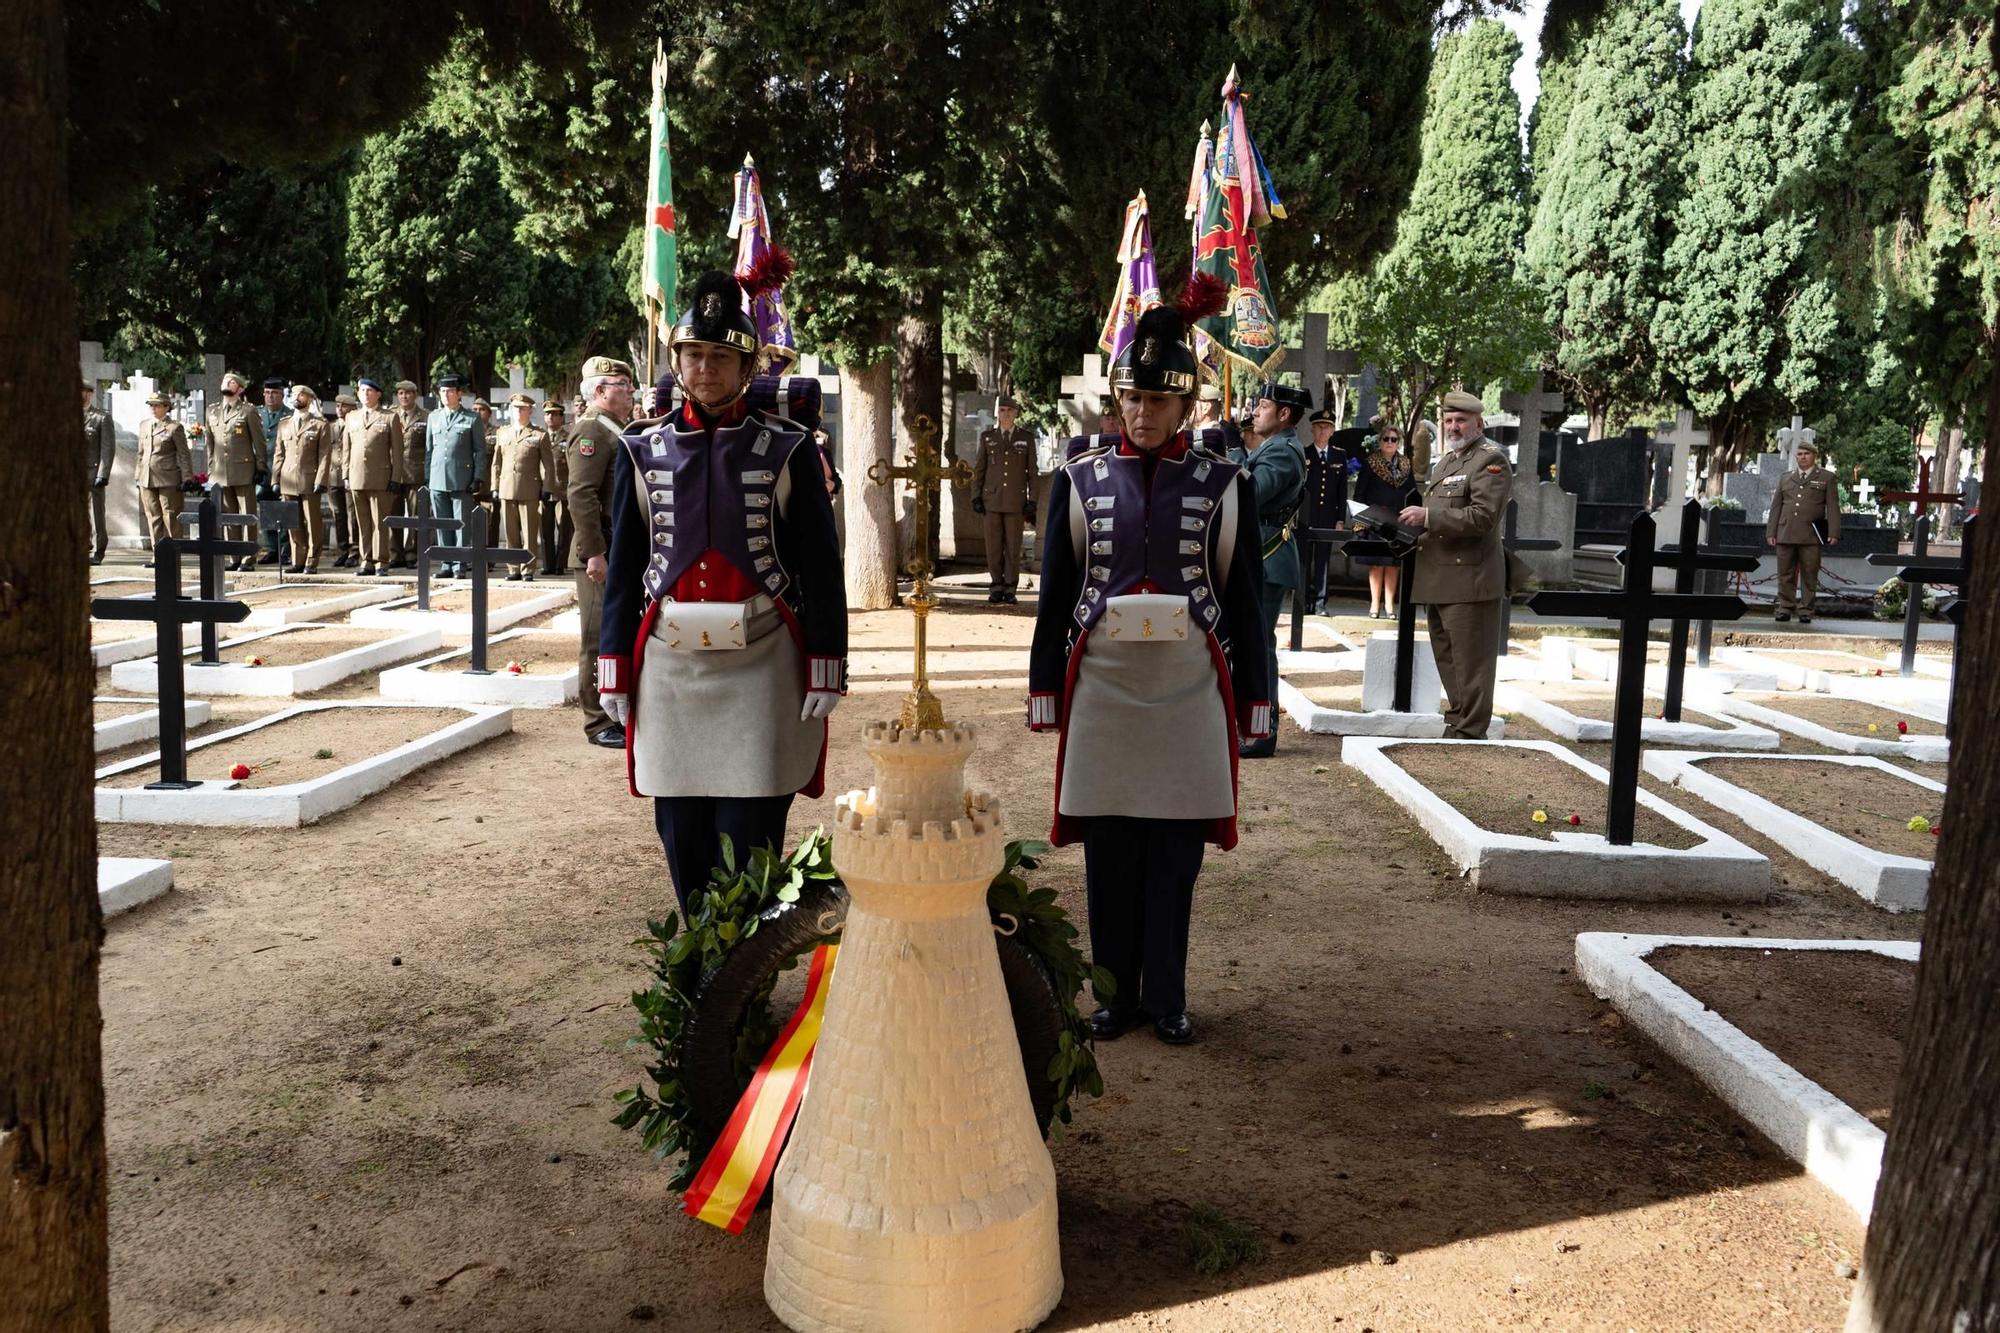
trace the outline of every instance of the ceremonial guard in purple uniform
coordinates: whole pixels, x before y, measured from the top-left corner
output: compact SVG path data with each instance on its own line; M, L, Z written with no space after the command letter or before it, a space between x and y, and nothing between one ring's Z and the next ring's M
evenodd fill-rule
M1035 731L1060 728L1053 841L1084 844L1092 955L1115 980L1115 993L1089 1020L1099 1039L1110 1039L1150 1018L1162 1040L1180 1044L1194 1037L1184 992L1192 895L1207 842L1226 850L1236 845L1237 754L1240 741L1270 735L1272 715L1259 600L1263 574L1255 496L1243 471L1185 429L1201 374L1189 338L1189 323L1213 297L1203 282L1179 306L1148 310L1110 376L1123 414L1122 434L1074 451L1053 479L1046 524L1047 541L1030 666L1029 724Z
M755 845L780 850L793 797L822 795L828 717L846 689L846 633L843 564L831 505L809 433L785 417L753 408L744 397L760 347L737 279L711 271L701 276L668 342L685 402L669 417L635 422L623 436L612 468L612 534L601 629L598 688L607 713L625 727L632 794L654 798L656 823L683 911L720 863L720 838L730 838L739 867Z

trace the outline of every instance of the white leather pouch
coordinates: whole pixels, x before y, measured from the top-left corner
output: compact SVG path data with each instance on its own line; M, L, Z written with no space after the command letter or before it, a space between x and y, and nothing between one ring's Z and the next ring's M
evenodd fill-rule
M751 620L751 604L737 602L669 602L660 607L653 635L672 651L693 651L742 649L748 645L747 629Z
M1109 598L1100 627L1107 638L1123 642L1148 642L1183 641L1189 637L1188 599L1184 596L1164 594L1135 594Z

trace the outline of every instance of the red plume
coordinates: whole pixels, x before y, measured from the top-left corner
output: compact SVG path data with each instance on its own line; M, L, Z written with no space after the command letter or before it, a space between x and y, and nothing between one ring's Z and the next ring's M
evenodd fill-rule
M1189 324L1221 312L1227 303L1228 287L1222 280L1208 272L1197 270L1191 273L1177 304L1178 311Z
M795 271L795 262L787 250L773 245L739 277L739 281L746 292L753 299L782 287Z

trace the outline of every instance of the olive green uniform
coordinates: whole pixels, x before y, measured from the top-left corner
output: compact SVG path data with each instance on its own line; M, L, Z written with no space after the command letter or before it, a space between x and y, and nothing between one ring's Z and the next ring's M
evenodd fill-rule
M609 557L612 468L624 424L594 406L587 409L572 433L569 453L567 499L574 530L571 554L580 624L579 667L579 704L583 712L585 734L591 737L613 725L601 706L595 681L603 604L603 588L588 577L587 564L591 557Z
M1437 458L1424 488L1425 527L1417 557L1412 597L1426 604L1429 636L1445 696L1446 736L1483 740L1491 720L1499 641L1500 600L1507 596L1507 565L1503 539L1503 518L1512 493L1512 468L1505 454L1482 436Z
M1033 506L1036 476L1034 435L1026 426L1017 425L1010 431L990 427L980 435L973 469L972 494L982 502L985 555L994 592L1016 592L1019 584L1024 513Z
M1838 541L1840 516L1837 481L1830 470L1817 466L1808 471L1795 468L1780 479L1772 500L1767 523L1767 537L1774 542L1777 555L1777 613L1811 618L1815 612L1823 544Z
M216 488L224 512L256 514L256 481L267 469L267 441L259 408L240 401L219 403L207 409L207 461L209 480Z
M138 428L138 446L135 472L141 505L153 543L178 534L177 522L182 484L192 479L194 465L183 426L171 418L146 420Z

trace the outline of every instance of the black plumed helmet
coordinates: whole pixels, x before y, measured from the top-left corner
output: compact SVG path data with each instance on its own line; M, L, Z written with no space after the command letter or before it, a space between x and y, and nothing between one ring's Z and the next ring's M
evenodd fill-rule
M1145 312L1138 321L1132 339L1112 369L1110 380L1114 390L1129 388L1147 392L1191 396L1198 390L1199 367L1189 339L1189 326L1175 307L1159 306Z
M755 325L744 307L744 288L732 274L714 270L702 273L693 286L688 307L680 316L670 333L669 346L676 349L691 342L726 346L753 357L760 351Z

